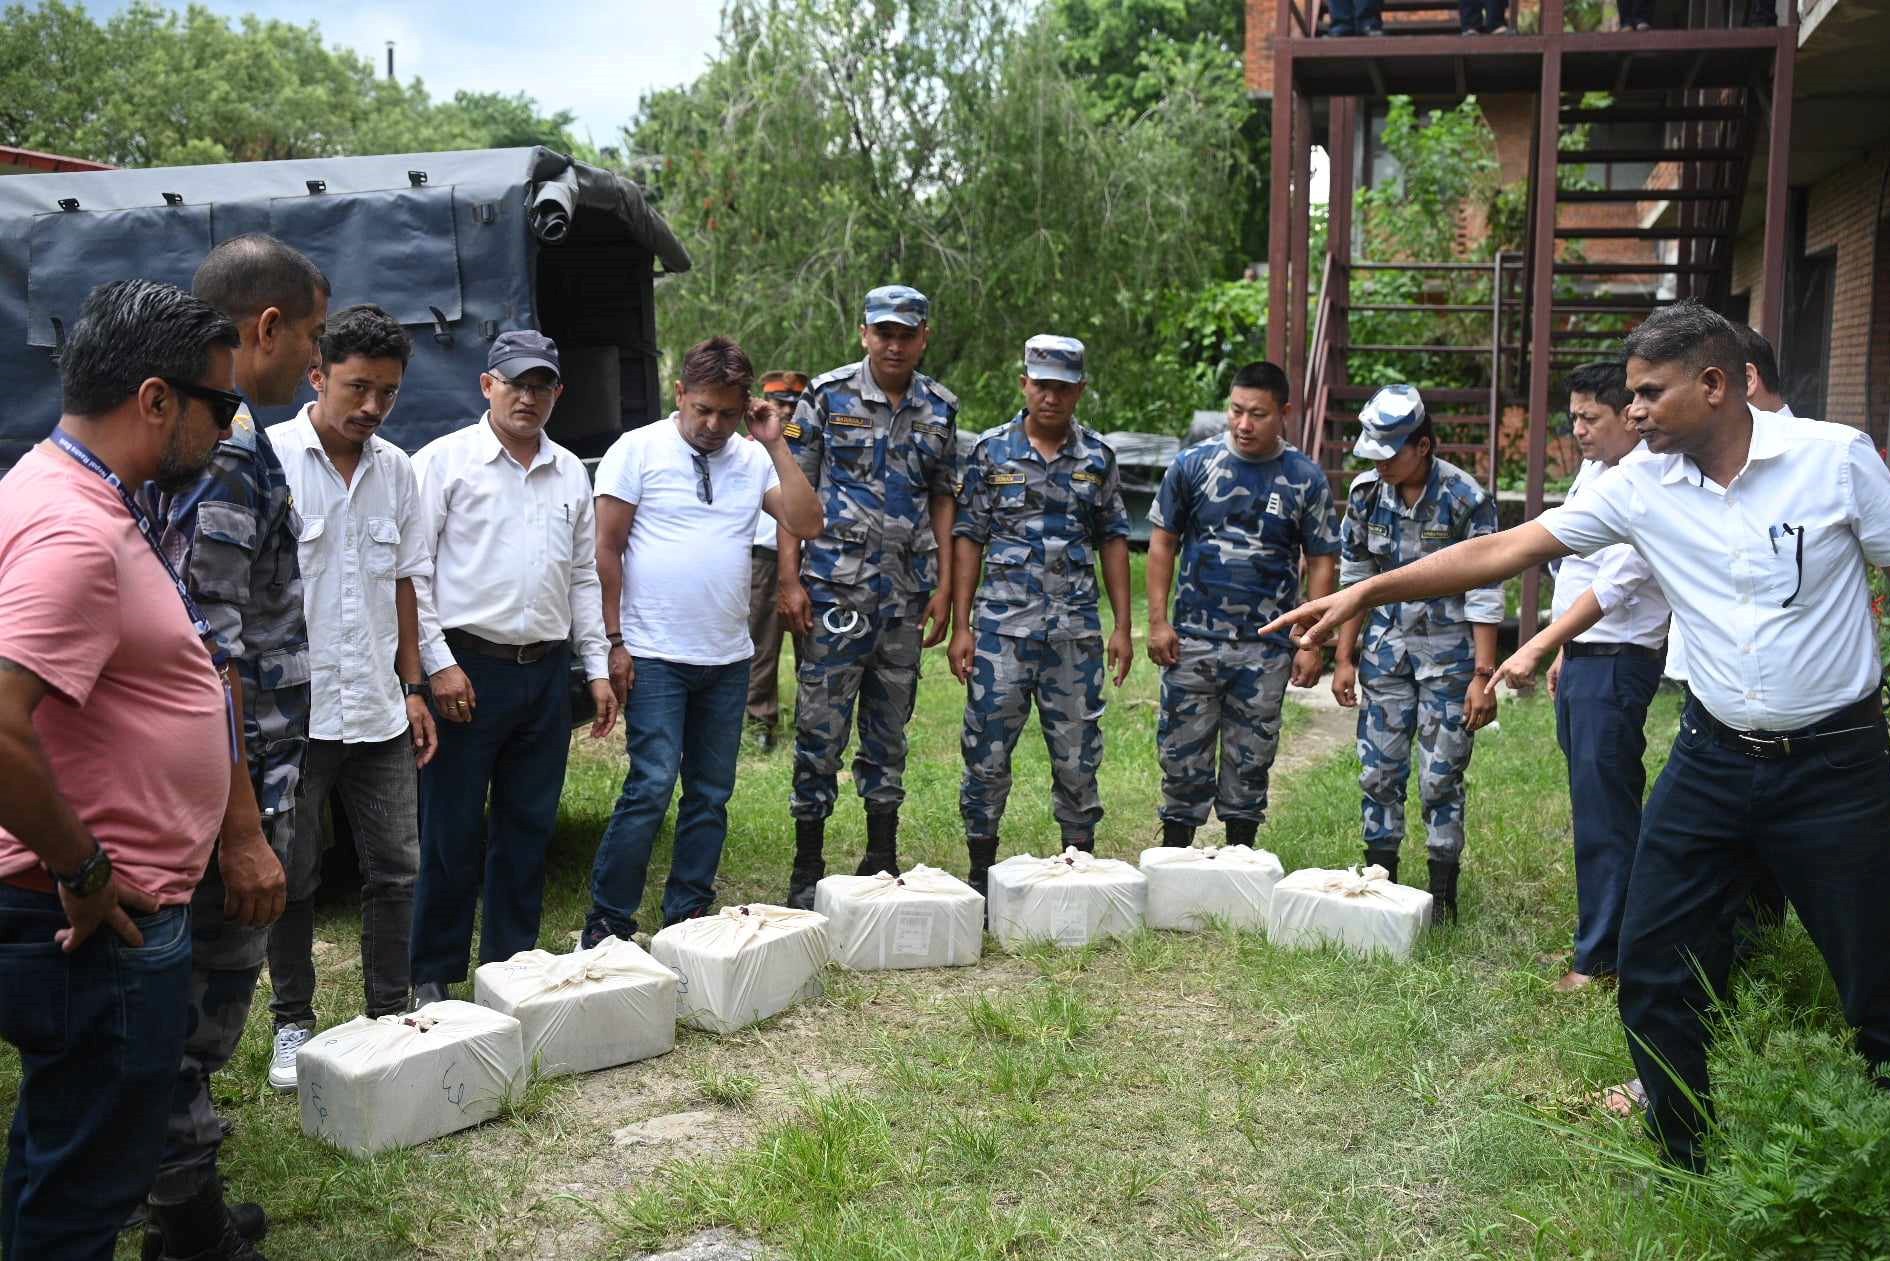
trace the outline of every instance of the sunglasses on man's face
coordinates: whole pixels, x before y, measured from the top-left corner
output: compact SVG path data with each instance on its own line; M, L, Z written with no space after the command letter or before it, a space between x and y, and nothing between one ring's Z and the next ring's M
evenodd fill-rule
M229 428L238 412L243 408L245 401L241 394L168 377L161 377L163 381L179 394L200 399L208 405L219 429Z

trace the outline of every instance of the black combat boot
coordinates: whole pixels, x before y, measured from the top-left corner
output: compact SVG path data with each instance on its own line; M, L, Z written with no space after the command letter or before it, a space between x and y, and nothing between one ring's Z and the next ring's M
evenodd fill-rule
M863 858L856 872L859 876L875 875L883 871L895 875L899 874L897 850L898 811L867 812L867 847Z
M1162 845L1166 847L1188 847L1192 845L1196 829L1192 825L1172 820L1162 819Z
M967 838L969 861L967 884L982 896L988 896L988 870L995 861L999 841L995 838Z
M787 903L791 909L813 910L816 885L824 875L824 818L804 819L796 818L796 850L791 872Z
M1226 820L1226 844L1252 846L1257 836L1259 821L1247 819Z
M146 1261L266 1261L251 1242L265 1236L269 1222L261 1207L253 1203L225 1204L221 1178L213 1178L189 1200L177 1205L150 1205L141 1256Z
M1460 865L1458 861L1431 857L1429 864L1429 890L1433 897L1432 924L1437 925L1448 923L1454 925L1458 919L1457 895Z
M1368 846L1365 851L1365 862L1367 866L1376 865L1383 867L1387 872L1389 881L1397 882L1399 866L1399 850L1394 847L1372 847Z

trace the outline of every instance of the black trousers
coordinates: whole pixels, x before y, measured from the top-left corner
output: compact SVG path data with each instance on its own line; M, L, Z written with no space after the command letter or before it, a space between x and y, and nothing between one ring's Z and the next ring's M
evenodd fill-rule
M1787 760L1758 760L1720 744L1695 701L1687 707L1669 760L1646 805L1619 944L1619 1006L1634 1061L1649 1096L1649 1130L1674 1163L1699 1168L1704 1117L1676 1081L1709 1109L1706 1010L1725 990L1734 955L1733 911L1750 896L1755 872L1768 872L1779 882L1829 967L1859 1050L1877 1071L1880 1086L1890 1082L1890 915L1884 911L1881 877L1890 863L1890 738L1880 715L1858 732L1812 741Z
M1460 0L1460 29L1489 32L1506 23L1507 17L1506 13L1508 0Z
M1627 29L1641 23L1647 23L1651 25L1653 18L1654 0L1617 0L1620 28Z

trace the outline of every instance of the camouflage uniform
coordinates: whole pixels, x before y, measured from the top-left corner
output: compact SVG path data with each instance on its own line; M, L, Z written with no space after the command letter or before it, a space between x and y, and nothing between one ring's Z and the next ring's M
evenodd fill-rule
M1436 599L1389 604L1371 611L1361 632L1358 661L1362 706L1357 730L1366 848L1395 850L1402 840L1412 734L1416 733L1420 750L1419 783L1432 859L1456 861L1464 845L1464 777L1474 738L1465 725L1465 697L1476 667L1472 623L1500 623L1505 609L1501 585ZM1360 474L1350 487L1342 536L1341 585L1348 585L1402 566L1462 540L1498 531L1496 502L1473 477L1444 460L1433 458L1427 486L1416 505L1407 509L1398 488L1381 483L1376 470Z
M860 746L852 763L856 786L870 812L896 812L903 802L907 723L915 706L924 609L937 584L939 561L928 498L954 492L957 396L924 374L915 374L896 413L863 360L818 377L800 402L784 433L801 468L821 499L827 525L820 537L802 544L801 575L813 607L813 626L798 664L797 734L791 812L799 820L825 820L836 806L838 773L858 699Z
M280 461L245 409L234 419L231 437L220 443L203 478L186 493L161 498L147 488L147 506L162 525L162 545L192 592L242 683L248 767L270 846L285 864L294 830L294 808L310 712L308 645L297 544L301 526ZM228 1062L240 1040L267 947L269 929L224 921L225 890L214 855L192 899L193 1006L168 1127L166 1147L150 1197L155 1204L181 1204L213 1177L223 1132L208 1093L208 1079Z
M1260 638L1258 628L1299 602L1301 553L1329 556L1340 551L1338 519L1327 477L1316 463L1289 445L1266 461L1244 458L1223 434L1185 450L1168 469L1148 518L1152 525L1179 536L1178 582L1172 623L1179 637L1179 661L1163 670L1158 745L1163 771L1162 820L1198 828L1213 808L1222 820L1265 820L1270 772L1277 749L1283 697L1291 670L1293 651L1286 633Z
M1094 431L1076 422L1061 452L1048 462L1031 446L1022 411L1009 424L981 439L969 458L959 494L955 534L982 545L984 569L972 615L976 646L961 745L966 768L961 787L961 811L968 838L996 838L1011 784L1011 755L1034 699L1051 760L1054 812L1066 840L1089 840L1103 813L1096 778L1101 763L1104 659L1096 567L1102 544L1130 533L1113 451Z

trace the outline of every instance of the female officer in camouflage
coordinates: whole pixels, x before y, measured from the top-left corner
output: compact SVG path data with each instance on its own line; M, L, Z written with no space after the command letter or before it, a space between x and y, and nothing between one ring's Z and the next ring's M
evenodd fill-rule
M1456 919L1459 864L1464 844L1464 775L1472 750L1472 733L1496 713L1492 680L1504 603L1501 586L1489 586L1458 596L1390 604L1346 624L1340 632L1332 690L1341 705L1354 708L1362 685L1365 703L1358 727L1366 861L1384 866L1396 878L1413 733L1421 756L1419 772L1436 919ZM1469 474L1434 455L1435 432L1416 388L1394 384L1379 391L1360 414L1363 428L1353 453L1377 464L1351 485L1342 535L1341 584L1347 586L1404 565L1464 539L1498 531L1496 502Z
M1094 561L1100 556L1114 620L1106 657L1119 687L1132 662L1127 514L1122 501L1114 453L1095 432L1076 422L1073 413L1086 385L1084 344L1072 338L1041 335L1026 342L1023 387L1028 406L1007 425L983 437L969 458L959 495L953 562L954 631L949 651L953 674L969 688L962 743L965 770L960 793L973 886L983 893L1011 783L1011 754L1034 700L1052 764L1054 811L1066 846L1093 850L1095 825L1103 815L1097 784L1102 747L1104 649L1098 607Z

